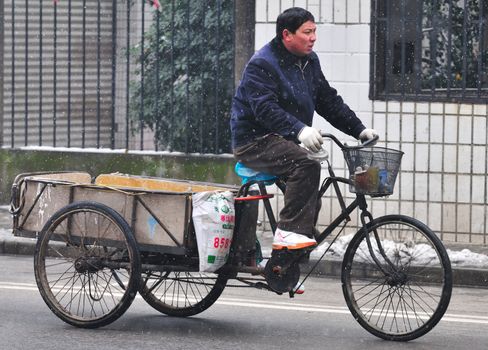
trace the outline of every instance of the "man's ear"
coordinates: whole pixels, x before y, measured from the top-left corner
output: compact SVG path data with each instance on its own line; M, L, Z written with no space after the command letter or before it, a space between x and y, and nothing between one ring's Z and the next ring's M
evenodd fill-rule
M291 39L291 35L294 33L291 33L288 29L284 29L282 33L282 39L286 41L290 39Z

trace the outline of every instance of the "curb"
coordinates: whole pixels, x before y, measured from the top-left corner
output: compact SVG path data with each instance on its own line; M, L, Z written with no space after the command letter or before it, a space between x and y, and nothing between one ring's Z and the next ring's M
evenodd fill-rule
M453 284L456 286L478 287L481 288L488 288L488 271L483 269L456 267L452 267L453 279Z
M488 288L488 270L484 269L452 266L452 273L453 285L457 287L467 287ZM334 260L325 260L318 262L315 260L311 260L306 264L301 264L300 266L302 275L310 272L314 265L317 264L313 273L311 274L315 277L330 277L341 278L342 268L342 261Z
M470 268L452 266L453 280L453 284L459 287L463 286L467 287L488 288L488 269ZM319 261L311 259L308 263L300 265L302 275L308 274L316 264L315 269L311 275L315 277L329 277L340 278L342 270L342 261L338 260L325 260ZM0 254L19 255L34 255L36 244L36 239L11 236L13 237L5 239L0 239Z
M15 238L9 239L0 240L0 254L21 255L34 255L36 244L36 240L27 238L21 238L13 237Z

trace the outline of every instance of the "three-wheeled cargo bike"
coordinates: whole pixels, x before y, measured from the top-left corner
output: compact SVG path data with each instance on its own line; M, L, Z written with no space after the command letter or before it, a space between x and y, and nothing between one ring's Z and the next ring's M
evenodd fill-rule
M11 211L14 219L14 235L37 238L34 261L36 282L43 299L52 311L64 321L77 327L94 328L109 324L121 316L139 293L150 306L165 314L175 316L191 316L206 310L218 299L226 286L242 285L293 296L300 281L300 263L308 259L311 251L276 251L263 263L256 235L258 203L261 202L270 224L272 234L276 228L272 202L266 187L271 184L279 191L286 192L286 180L265 174L259 174L241 166L237 170L245 182L241 187L120 174L102 174L93 179L90 174L82 172L29 173L17 176L12 187ZM448 255L437 235L424 224L413 218L397 214L374 218L368 210L368 199L392 194L403 152L381 147L346 146L331 134L323 134L342 149L349 171L348 177L336 176L328 159L322 159L328 173L319 189L319 198L330 190L339 203L341 211L322 232L316 230L316 239L321 246L330 248L341 233L351 238L342 261L341 276L345 300L355 319L369 332L384 339L404 341L414 339L428 332L439 322L446 310L451 296L452 278ZM234 195L236 220L229 257L225 265L213 273L200 273L198 250L192 216L192 195L206 191L231 191ZM345 198L342 193L347 186L356 198ZM357 208L359 213L356 217L351 215ZM319 260L328 253L327 248Z

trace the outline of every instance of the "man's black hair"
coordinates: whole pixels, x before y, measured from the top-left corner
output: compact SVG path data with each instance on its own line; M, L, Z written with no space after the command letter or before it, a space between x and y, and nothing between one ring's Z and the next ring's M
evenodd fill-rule
M278 16L276 24L276 34L278 38L282 39L282 34L284 29L286 29L292 33L295 33L298 28L304 23L308 21L315 22L314 17L310 12L302 8L298 7L293 7L286 10Z

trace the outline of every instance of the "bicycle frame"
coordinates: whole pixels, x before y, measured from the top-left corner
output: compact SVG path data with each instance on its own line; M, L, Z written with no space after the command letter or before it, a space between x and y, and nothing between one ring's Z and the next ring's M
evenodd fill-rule
M343 196L338 184L339 183L351 184L351 180L336 176L328 160L327 162L329 177L325 178L319 190L318 198L322 198L325 193L331 185L332 185L341 208L341 214L334 219L316 238L319 245L322 242L344 221L350 221L350 214L359 207L363 214L367 209L367 204L364 195L358 194L351 204L346 207L346 204ZM365 224L362 218L363 225ZM370 217L369 211L368 213Z
M367 203L364 195L358 193L355 200L347 206L346 205L343 195L339 187L339 183L351 184L351 180L336 176L329 162L327 161L329 176L325 179L323 181L319 189L318 198L322 198L323 196L330 187L332 185L341 208L341 214L338 216L315 238L319 244L325 240L343 221L350 221L350 214L359 207L362 212L365 216L372 217L367 210ZM259 195L254 197L255 200L259 199L263 200L263 203L273 234L276 230L277 225L276 220L270 201L271 195L268 194L265 183L262 181L250 181L241 187L238 196L248 196L251 186L257 185L259 189ZM274 183L284 194L286 190L286 185L284 181L279 179ZM365 224L364 217L362 214L362 223Z

